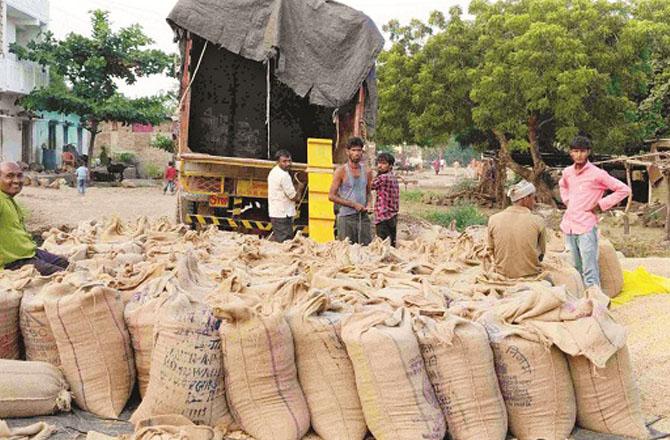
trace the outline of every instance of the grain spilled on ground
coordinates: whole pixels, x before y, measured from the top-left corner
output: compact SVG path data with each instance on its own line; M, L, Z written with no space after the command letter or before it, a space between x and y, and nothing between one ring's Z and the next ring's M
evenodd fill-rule
M632 358L635 375L638 379L641 391L643 412L649 417L656 415L670 418L670 357L670 295L656 295L638 298L631 302L613 310L613 314L618 321L627 327L629 332L628 343ZM670 426L664 419L665 428L670 430Z

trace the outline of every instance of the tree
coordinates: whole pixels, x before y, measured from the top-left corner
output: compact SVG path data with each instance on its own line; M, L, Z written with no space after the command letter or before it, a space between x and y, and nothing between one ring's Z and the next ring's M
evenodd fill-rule
M475 24L480 29L479 48L483 62L470 72L473 86L470 96L476 104L473 110L473 119L479 128L492 130L500 144L500 170L510 167L515 173L536 184L540 197L547 202L553 202L550 189L542 177L546 167L540 153L538 138L541 127L550 122L555 126L556 142L564 144L581 131L591 136L597 148L621 146L634 135L636 128L630 114L635 107L631 97L639 82L634 67L640 62L638 48L626 37L630 11L625 3L607 1L523 0L518 2L501 1L491 4L478 0L471 4L471 11L476 15ZM510 151L516 149L529 150L533 163L531 170L521 166L511 158Z
M410 116L417 111L413 109L412 94L412 87L417 74L419 65L416 59L416 54L421 50L424 40L433 30L418 20L412 20L408 26L400 26L397 20L393 20L383 27L383 31L388 32L392 45L390 49L381 53L378 59L377 73L379 81L379 96L380 104L378 118L378 128L375 138L379 143L398 144L405 142L412 143L416 142L410 124Z
M158 50L145 48L154 42L146 36L139 25L128 26L116 32L112 31L108 12L97 10L91 12L92 34L91 38L70 32L63 40L56 40L49 31L36 40L30 42L24 47L14 43L10 49L21 59L27 59L49 67L51 75L57 78L46 87L37 89L20 100L20 105L30 111L49 111L79 115L83 125L91 134L88 158L93 157L95 139L100 130L100 124L105 121L118 121L126 124L135 123L147 123L158 124L169 115L166 104L170 99L168 95L133 99L123 96L118 90L117 81L123 81L127 84L134 84L138 77L172 72L174 64L173 57Z

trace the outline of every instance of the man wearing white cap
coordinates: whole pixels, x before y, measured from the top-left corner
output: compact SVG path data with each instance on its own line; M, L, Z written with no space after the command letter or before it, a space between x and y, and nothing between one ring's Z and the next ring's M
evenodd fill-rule
M540 217L531 213L535 205L535 197L536 187L531 183L523 180L510 188L507 194L514 204L501 212L490 217L488 224L488 249L493 258L496 272L509 278L519 278L535 276L542 272L541 263L546 250L546 230L544 222Z

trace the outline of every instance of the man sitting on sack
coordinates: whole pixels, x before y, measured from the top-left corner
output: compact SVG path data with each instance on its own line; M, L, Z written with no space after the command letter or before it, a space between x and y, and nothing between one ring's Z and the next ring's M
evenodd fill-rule
M0 268L7 270L15 270L31 263L41 275L49 275L67 268L69 263L67 259L37 248L35 243L25 227L23 213L13 198L23 190L24 180L23 170L16 162L0 162Z
M493 256L495 271L508 278L521 278L537 276L542 272L541 262L546 252L546 227L541 217L531 213L535 205L535 197L536 187L531 183L523 180L508 190L508 196L514 204L505 210L490 217L488 224L488 244L489 254Z

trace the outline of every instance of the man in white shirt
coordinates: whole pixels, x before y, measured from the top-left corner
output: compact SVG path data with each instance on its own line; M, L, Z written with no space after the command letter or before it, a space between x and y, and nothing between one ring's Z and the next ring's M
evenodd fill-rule
M278 164L270 171L268 178L268 201L269 215L272 225L272 238L274 241L281 242L292 238L294 234L293 227L293 219L296 214L295 204L300 202L305 184L299 181L297 189L294 186L289 171L292 164L291 154L286 150L281 149L275 155Z

